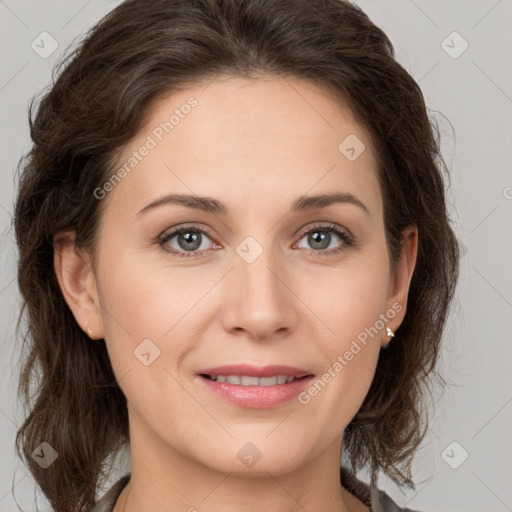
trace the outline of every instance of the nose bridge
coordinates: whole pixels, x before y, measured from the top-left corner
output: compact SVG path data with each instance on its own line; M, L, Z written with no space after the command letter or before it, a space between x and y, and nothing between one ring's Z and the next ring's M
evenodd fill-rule
M270 336L275 332L284 328L293 329L296 316L294 311L293 296L285 285L288 272L280 257L272 249L271 237L267 238L269 246L265 247L252 237L246 237L236 249L235 260L229 288L230 299L225 317L227 329L242 329L251 333L254 337L263 338Z

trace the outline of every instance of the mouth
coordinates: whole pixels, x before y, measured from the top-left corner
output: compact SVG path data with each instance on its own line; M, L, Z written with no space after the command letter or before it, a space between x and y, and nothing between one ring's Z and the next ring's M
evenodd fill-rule
M257 367L245 365L231 365L198 371L198 376L208 390L214 395L239 407L256 409L276 407L289 401L307 388L315 375L307 370L286 366L277 366Z

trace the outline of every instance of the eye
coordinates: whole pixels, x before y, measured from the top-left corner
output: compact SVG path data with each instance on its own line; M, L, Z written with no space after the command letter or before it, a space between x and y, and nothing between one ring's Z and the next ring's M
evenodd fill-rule
M159 239L159 243L164 250L179 257L200 257L206 255L205 251L207 250L208 243L205 243L205 239L210 239L206 231L196 226L191 225L174 230L169 233L164 233Z
M301 240L305 237L307 242L313 249L311 250L306 250L309 254L325 256L336 254L356 243L352 235L347 231L335 225L331 224L329 225L317 225L313 226L313 229L310 228L301 232ZM330 247L333 240L336 241L337 238L342 243L333 248Z
M207 231L195 225L190 225L181 227L165 233L159 237L159 245L167 252L179 257L202 257L208 255L208 245L214 244L220 247L219 245L213 242ZM347 231L333 224L329 225L315 225L311 228L302 231L299 236L301 237L299 241L305 238L313 249L305 249L308 254L326 256L336 254L347 248L356 244L354 237ZM333 241L338 240L338 245L332 249L331 245ZM206 241L210 239L210 244Z

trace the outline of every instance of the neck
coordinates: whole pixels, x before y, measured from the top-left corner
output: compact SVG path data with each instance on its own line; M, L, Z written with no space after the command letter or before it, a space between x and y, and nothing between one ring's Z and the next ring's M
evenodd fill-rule
M112 512L136 512L142 510L157 510L161 512L237 512L241 510L248 512L259 512L263 509L281 512L295 512L299 510L322 510L326 512L351 512L370 511L358 499L341 486L339 474L341 455L341 438L306 464L289 471L275 471L263 470L257 473L240 473L236 471L221 472L187 457L154 439L149 442L147 436L143 445L131 436L131 479L120 495Z

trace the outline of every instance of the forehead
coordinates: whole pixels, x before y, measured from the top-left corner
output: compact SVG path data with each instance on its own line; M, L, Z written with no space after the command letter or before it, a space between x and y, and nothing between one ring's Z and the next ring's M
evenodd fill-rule
M240 207L258 203L266 199L291 201L299 195L335 189L354 193L379 206L379 197L376 162L366 130L357 123L348 107L325 90L303 80L263 77L255 79L232 77L219 77L210 82L203 82L168 95L154 103L139 134L125 149L116 162L114 172L124 166L123 178L107 199L123 205L130 210L139 209L165 192L176 192L225 198L226 203L244 200Z

